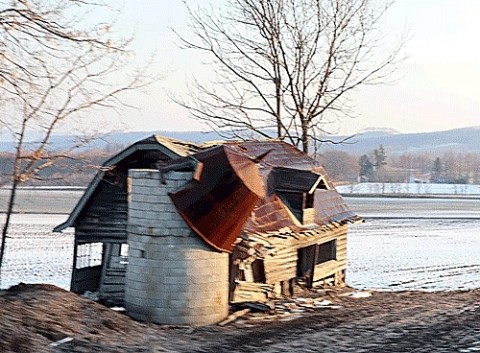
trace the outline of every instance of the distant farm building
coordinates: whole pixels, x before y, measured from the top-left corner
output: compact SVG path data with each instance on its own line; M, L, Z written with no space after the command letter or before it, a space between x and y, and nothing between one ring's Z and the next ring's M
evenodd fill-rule
M292 295L294 280L310 287L318 283L342 283L345 277L348 224L359 221L359 217L351 212L329 181L324 170L315 161L292 146L280 141L213 142L199 145L153 135L130 146L106 162L91 183L66 222L56 227L55 232L70 227L75 227L75 248L71 290L76 293L97 292L101 300L109 304L124 305L131 316L141 320L167 324L204 325L220 321L227 315L229 302L262 301L280 295Z

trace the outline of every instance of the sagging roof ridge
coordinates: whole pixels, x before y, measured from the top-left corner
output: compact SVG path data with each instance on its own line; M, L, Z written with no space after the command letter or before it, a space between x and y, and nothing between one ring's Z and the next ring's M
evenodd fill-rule
M158 150L174 160L182 157L187 157L194 153L221 145L238 144L244 141L211 141L200 144L192 142L180 140L156 134L154 134L144 139L139 140L105 161L101 168L110 167L120 162L138 150ZM88 186L86 190L79 200L66 221L54 228L53 232L60 232L69 227L73 226L76 220L90 199L103 178L105 174L105 170L99 170Z

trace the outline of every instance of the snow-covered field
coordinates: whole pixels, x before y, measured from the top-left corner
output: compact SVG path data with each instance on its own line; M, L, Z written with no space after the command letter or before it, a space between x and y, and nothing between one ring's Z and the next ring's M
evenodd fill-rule
M353 226L348 239L348 259L347 284L357 288L363 288L397 290L411 289L416 290L447 290L480 288L480 220L457 220L423 219L416 220L404 219L369 219L366 223Z
M389 203L388 199L362 199L346 200L355 204L354 208L361 216L370 216L366 223L352 226L348 240L348 258L347 283L353 287L389 290L413 289L418 290L448 290L472 288L480 288L480 201L472 200L432 200L432 204L426 199L416 204L416 199L404 199L401 204ZM1 287L5 288L20 282L35 283L50 283L68 289L69 285L73 250L73 235L71 231L62 233L51 233L51 229L65 220L67 215L35 214L19 214L14 216L10 236L7 242L5 263L2 272ZM408 208L411 215L417 216L421 219L402 218L394 219L400 209ZM376 218L374 214L386 216L386 218ZM447 219L449 214L454 216ZM462 217L467 214L468 218Z
M0 288L7 288L20 282L29 283L46 283L53 284L65 289L69 289L71 271L73 259L73 231L67 231L63 233L51 233L52 228L66 220L66 215L16 214L13 218L6 245L4 263L2 267L0 281ZM3 217L0 217L0 224L3 224Z

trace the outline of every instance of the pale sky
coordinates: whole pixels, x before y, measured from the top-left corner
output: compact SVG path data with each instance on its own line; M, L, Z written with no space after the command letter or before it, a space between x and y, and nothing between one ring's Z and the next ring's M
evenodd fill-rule
M480 0L398 0L389 13L386 25L386 32L391 34L393 40L407 29L409 38L404 50L408 59L401 65L394 82L388 85L364 87L351 97L358 118L344 121L335 129L340 133L355 133L366 128L391 128L405 133L441 130L480 125L480 90L476 87L480 81L480 20ZM175 44L175 36L168 27L173 27L182 33L186 33L186 17L181 0L137 0L126 1L118 25L136 33L135 49L139 58L156 50L155 71L164 73L167 77L151 88L148 96L139 95L129 98L140 110L125 113L123 128L129 130L195 130L202 129L198 122L187 118L188 113L167 98L165 90L180 94L184 92L186 82L196 73L201 72L201 59L192 52L179 49ZM221 5L225 0L214 0Z

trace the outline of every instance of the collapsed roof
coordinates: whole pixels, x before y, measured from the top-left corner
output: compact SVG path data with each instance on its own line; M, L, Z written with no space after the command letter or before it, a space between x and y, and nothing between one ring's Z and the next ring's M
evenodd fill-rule
M220 251L230 252L238 236L243 232L256 234L281 230L294 234L323 227L359 221L359 217L349 210L342 198L336 191L327 176L325 171L316 161L293 146L278 140L256 141L224 141L201 144L186 142L154 135L130 146L105 162L70 215L67 221L56 227L54 231L60 231L68 227L75 227L77 219L88 205L105 173L105 170L114 169L123 163L128 169L131 158L137 158L134 168L141 168L142 164L140 151L156 151L163 157L158 160L159 171L190 168L194 173L193 181L180 190L170 195L175 206L186 222L198 235L214 248Z
M359 221L359 217L349 210L346 204L328 179L325 171L316 161L293 146L278 140L266 141L240 141L218 142L216 147L212 147L190 154L187 158L197 162L191 165L194 170L194 181L183 189L170 196L178 211L190 227L209 244L219 251L231 252L235 242L241 233L266 233L281 230L296 233ZM163 163L159 170L168 170L185 167L185 157Z

